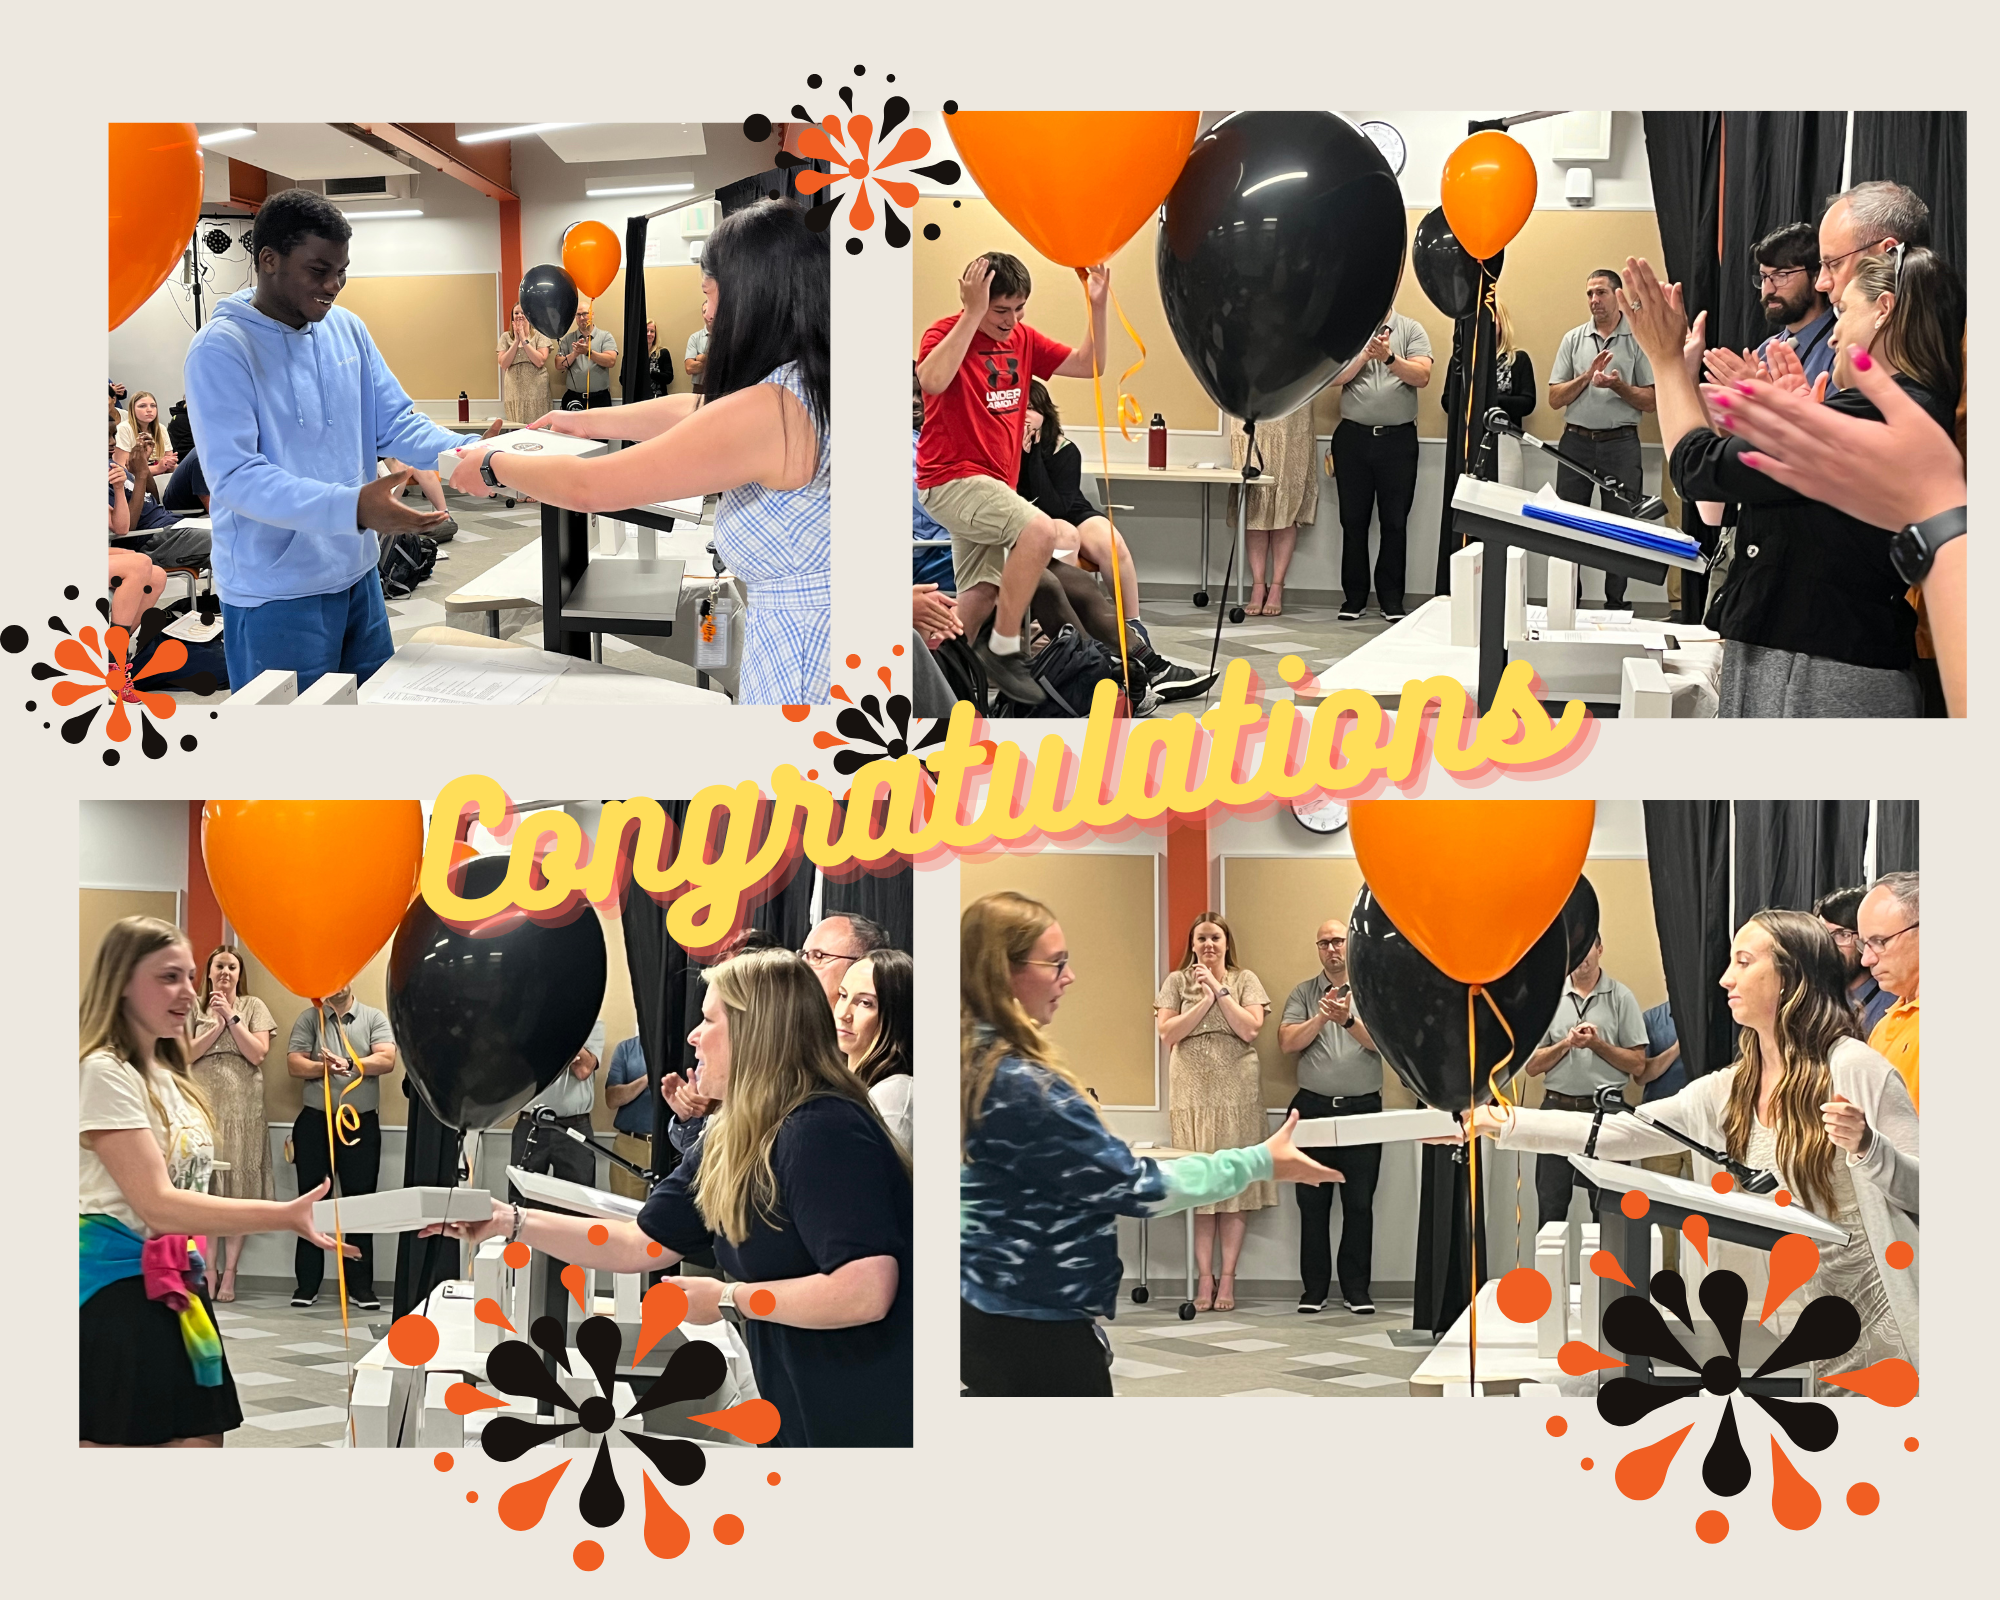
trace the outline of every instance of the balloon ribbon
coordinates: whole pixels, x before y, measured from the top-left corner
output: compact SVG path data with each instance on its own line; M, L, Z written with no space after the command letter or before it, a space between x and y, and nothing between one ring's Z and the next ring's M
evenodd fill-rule
M323 1000L315 1000L320 1044L323 1048L326 1023L331 1020L335 1036L355 1069L354 1081L339 1092L342 1102L336 1115L330 1081L323 1077L323 1108L326 1115L330 1177L335 1171L337 1151L336 1130L339 1144L357 1144L360 1123L358 1109L344 1098L365 1080L360 1063L338 1017ZM349 1320L345 1278L344 1235L340 1218L339 1196L331 1194L336 1242L336 1277L344 1344L349 1340Z
M1489 1089L1511 1117L1513 1106L1499 1080L1513 1058L1517 1044L1512 1028L1482 984L1467 986L1469 1098L1477 1104L1477 1081L1476 1004L1483 999L1508 1039L1508 1050L1489 1073ZM1469 1182L1468 1227L1471 1273L1471 1291L1469 1304L1468 1393L1476 1393L1477 1310L1480 1287L1478 1244L1479 1213L1478 1138L1475 1132L1468 1137ZM1519 1162L1516 1158L1516 1258L1517 1266L1521 1208Z
M1089 301L1087 268L1075 268L1086 295L1086 317L1092 343L1094 397L1105 493L1105 516L1110 529L1111 576L1118 633L1121 674L1124 691L1124 714L1130 716L1132 700L1127 628L1122 590L1122 569L1118 557L1118 539L1110 496L1108 445L1101 385L1103 352L1098 349L1095 312ZM1141 361L1121 376L1120 384L1144 363L1144 346L1140 343ZM1127 397L1121 394L1118 398L1122 432ZM1121 321L1137 343L1137 337L1120 309Z

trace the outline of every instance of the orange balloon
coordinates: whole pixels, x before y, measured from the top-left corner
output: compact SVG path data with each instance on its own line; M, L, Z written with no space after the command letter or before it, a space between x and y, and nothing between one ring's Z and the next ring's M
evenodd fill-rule
M1526 223L1534 207L1539 184L1533 159L1521 144L1506 133L1489 129L1470 135L1448 156L1441 179L1441 205L1452 232L1468 253L1478 260L1487 260L1509 244Z
M113 123L109 125L109 329L116 330L153 294L180 262L198 221L203 192L203 159L195 123Z
M562 251L562 264L585 297L594 300L608 289L619 271L621 256L620 241L608 226L596 221L586 221L571 228L564 239Z
M1438 968L1462 983L1489 983L1509 972L1560 915L1586 862L1594 818L1594 801L1405 801L1357 801L1350 810L1350 833L1364 878L1398 929Z
M1108 261L1161 206L1183 168L1199 128L1197 112L1016 112L960 110L945 119L953 141L974 181L1007 221L1044 257L1068 267L1088 267Z
M223 913L251 951L291 993L322 1000L348 984L391 937L416 894L423 844L422 813L415 801L207 801L203 807L202 848L210 882Z

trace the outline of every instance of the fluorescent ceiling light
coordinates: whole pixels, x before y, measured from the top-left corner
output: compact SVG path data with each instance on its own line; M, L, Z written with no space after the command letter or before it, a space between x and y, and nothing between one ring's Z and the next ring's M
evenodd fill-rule
M1259 182L1242 191L1242 197L1246 198L1264 188L1276 183L1306 178L1310 175L1305 171L1295 171L1275 175Z
M420 208L412 209L379 210L371 211L343 211L341 214L350 221L361 220L421 217L424 213Z
M694 185L690 183L653 184L636 186L604 188L588 188L585 193L589 197L615 197L646 194L692 192Z
M254 136L257 130L253 126L244 125L220 129L200 136L197 142L203 145L219 144Z
M585 125L572 122L541 122L532 124L518 125L457 135L460 144L480 143L523 136L557 129Z

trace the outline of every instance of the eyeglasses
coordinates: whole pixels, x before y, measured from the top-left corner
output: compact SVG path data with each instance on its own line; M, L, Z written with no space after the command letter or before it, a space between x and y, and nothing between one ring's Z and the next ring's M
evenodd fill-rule
M852 963L861 959L860 955L851 955L810 948L799 951L800 958L813 968L820 969L836 963Z
M1814 269L1804 266L1796 266L1787 268L1773 269L1759 269L1754 277L1755 286L1762 290L1768 290L1775 287L1782 280Z
M1344 947L1346 941L1344 937L1315 940L1316 948L1324 950Z
M1017 964L1045 966L1052 968L1052 977L1056 982L1061 979L1070 964L1069 958L1065 956L1051 961L1027 959Z
M1874 937L1862 937L1859 942L1862 949L1867 952L1878 955L1894 940L1917 928L1921 924L1914 922L1904 928L1886 936Z
M1884 238L1878 238L1836 257L1822 259L1817 263L1819 274L1831 274L1843 263L1855 256L1865 252L1884 242Z
M1859 937L1855 930L1828 924L1823 924L1832 940L1838 945L1853 945Z

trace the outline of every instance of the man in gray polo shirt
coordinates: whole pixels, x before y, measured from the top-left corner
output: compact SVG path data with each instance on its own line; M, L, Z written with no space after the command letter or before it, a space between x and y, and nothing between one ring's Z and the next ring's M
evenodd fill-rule
M1600 1087L1641 1077L1646 1070L1648 1037L1643 1015L1631 990L1602 971L1603 942L1600 935L1569 977L1541 1046L1527 1059L1526 1074L1545 1077L1543 1105L1546 1109L1593 1112L1595 1094ZM1565 1155L1538 1155L1536 1181L1539 1225L1567 1218L1573 1186L1585 1189L1591 1218L1596 1218L1598 1190L1583 1179Z
M558 1129L571 1128L589 1137L592 1131L591 1113L596 1100L594 1078L602 1064L606 1029L601 1019L594 1024L586 1044L567 1065L562 1073L523 1108L511 1133L511 1164L529 1172L548 1172L574 1183L596 1185L596 1159L593 1153ZM532 1113L544 1109L557 1114L559 1128L535 1123Z
M1407 519L1414 499L1418 471L1417 394L1431 380L1432 348L1421 324L1392 310L1371 341L1332 381L1340 392L1342 420L1334 432L1330 459L1336 480L1343 543L1341 620L1358 620L1366 605L1370 589L1369 540L1370 524L1379 509L1380 543L1374 570L1374 589L1385 620L1396 621L1404 617Z
M574 327L557 341L555 365L563 375L565 388L560 403L561 410L584 410L607 406L612 402L609 393L610 369L617 364L618 346L609 331L592 327L592 310L587 306L579 306Z
M1363 1024L1353 1011L1345 963L1346 927L1341 920L1328 920L1318 928L1315 947L1322 971L1293 988L1285 1004L1279 1032L1281 1049L1296 1056L1299 1087L1289 1106L1305 1119L1381 1111L1382 1063ZM1342 1227L1336 1271L1343 1299L1350 1312L1372 1314L1372 1201L1380 1169L1380 1144L1317 1148L1313 1158L1341 1173ZM1335 1269L1329 1238L1334 1185L1298 1184L1296 1191L1301 1211L1301 1314L1323 1311Z
M1585 281L1590 320L1564 335L1551 371L1549 397L1551 408L1568 411L1560 449L1584 466L1628 486L1629 496L1604 495L1603 509L1630 516L1643 494L1643 472L1638 427L1640 414L1656 410L1653 371L1625 320L1619 299L1623 279L1615 269L1597 269ZM1556 490L1561 499L1588 507L1597 486L1566 464L1557 463ZM1626 590L1626 576L1607 572L1604 577L1606 607L1622 606Z
M300 1193L306 1193L336 1172L343 1198L377 1191L382 1146L379 1119L380 1077L395 1068L395 1049L389 1022L383 1011L354 1001L351 986L327 999L325 1011L339 1020L338 1037L327 1016L309 1005L296 1019L288 1041L287 1066L292 1076L305 1081L291 1142ZM356 1308L373 1311L381 1308L372 1287L372 1234L362 1233L351 1237L361 1254L346 1269L347 1298ZM295 1245L295 1307L314 1304L324 1280L325 1254L302 1238ZM336 1118L344 1107L352 1107L359 1118L357 1128L335 1128L333 1158L329 1163L326 1103L327 1083L332 1085Z

